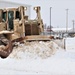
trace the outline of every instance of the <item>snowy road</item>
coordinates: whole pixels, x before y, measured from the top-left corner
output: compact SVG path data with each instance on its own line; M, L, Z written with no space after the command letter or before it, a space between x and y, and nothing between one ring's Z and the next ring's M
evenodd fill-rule
M1 58L0 63L0 74L13 74L11 75L15 74L13 75L20 74L46 74L53 75L51 74L56 75L54 74L62 75L60 74L67 75L65 74L70 75L75 74L75 52L68 52L60 51L62 52L58 51L56 54L51 57L47 59L39 59L41 58L33 59L15 59L9 58L2 60Z

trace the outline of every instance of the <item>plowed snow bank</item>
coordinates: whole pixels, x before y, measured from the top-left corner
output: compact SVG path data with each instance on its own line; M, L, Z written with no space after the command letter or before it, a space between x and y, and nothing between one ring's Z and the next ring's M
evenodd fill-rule
M40 42L37 41L33 42L27 42L23 44L21 44L17 43L17 44L19 46L14 48L12 53L11 53L9 57L14 58L20 59L25 58L35 58L35 60L38 56L39 57L43 59L47 58L54 54L60 47L55 43L52 41L46 41L48 42L38 41Z

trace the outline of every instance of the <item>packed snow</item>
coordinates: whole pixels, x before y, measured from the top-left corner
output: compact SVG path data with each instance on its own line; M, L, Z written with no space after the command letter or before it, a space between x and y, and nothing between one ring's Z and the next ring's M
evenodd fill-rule
M35 41L37 42L27 42L24 44L19 44L18 42L17 47L15 47L12 53L12 55L11 53L9 57L16 58L21 58L19 59L25 58L29 58L27 57L32 58L36 58L40 57L42 59L48 58L49 57L55 53L59 48L57 44L52 41L50 42L51 41L46 42L40 41L41 42Z
M56 43L58 41L46 41L48 42L38 41L40 42L37 41L33 42L26 42L23 44L21 44L17 43L13 50L13 51L8 58L4 59L0 59L0 74L4 74L7 75L5 74L14 75L22 74L27 75L27 74L30 75L34 75L32 74L37 75L43 74L46 75L74 75L75 73L75 51L73 50L66 50L62 48Z

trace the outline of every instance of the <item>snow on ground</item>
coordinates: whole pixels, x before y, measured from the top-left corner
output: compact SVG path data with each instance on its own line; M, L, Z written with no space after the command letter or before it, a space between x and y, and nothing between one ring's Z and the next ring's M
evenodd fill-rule
M75 73L75 51L73 50L64 50L58 46L55 42L51 41L52 42L45 42L41 41L39 42L35 41L37 42L32 42L30 43L28 42L24 44L18 44L18 47L16 46L13 51L8 58L4 59L0 59L0 74L4 74L7 75L5 74L14 75L24 74L28 75L26 74L33 75L38 75L42 74L47 75L74 75Z
M26 57L27 59L27 55L29 58L38 58L39 57L43 59L50 57L52 54L56 53L56 52L59 48L57 44L52 41L50 42L51 41L46 42L40 41L41 42L36 41L38 42L27 42L24 44L18 44L17 48L15 47L12 53L9 57L17 58L21 58L19 59L24 58Z

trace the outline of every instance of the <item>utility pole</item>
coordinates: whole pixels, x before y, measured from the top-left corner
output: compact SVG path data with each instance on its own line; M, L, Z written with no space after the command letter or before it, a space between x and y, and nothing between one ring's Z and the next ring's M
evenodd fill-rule
M74 20L72 20L73 24L73 33L74 31Z
M50 7L50 36L51 34L51 8L53 7Z
M66 9L66 32L68 32L68 10L70 9Z

